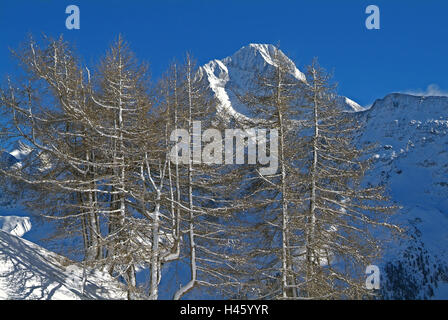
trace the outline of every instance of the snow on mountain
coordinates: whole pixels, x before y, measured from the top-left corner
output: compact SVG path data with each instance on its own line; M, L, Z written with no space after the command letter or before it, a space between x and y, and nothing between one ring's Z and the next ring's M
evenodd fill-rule
M220 60L213 60L201 67L199 71L200 75L209 87L213 95L218 101L217 113L225 119L233 118L237 120L248 120L248 108L238 100L236 93L243 93L254 89L257 85L259 75L268 74L275 67L275 55L286 66L291 76L298 81L306 82L306 77L284 53L273 45L267 44L250 44L247 46L243 47L231 56L225 58ZM340 104L345 110L352 111L359 111L364 109L355 102L345 97L339 97Z
M367 178L369 182L385 184L389 189L391 197L401 208L394 218L395 222L405 227L408 231L408 238L403 240L397 248L393 246L388 249L382 263L387 280L385 289L388 297L413 299L424 298L448 298L448 292L448 126L448 97L424 97L401 94L391 94L376 101L370 109L355 114L364 124L364 129L360 134L360 143L378 142L373 169Z
M4 168L10 167L14 165L18 162L18 159L16 158L11 154L7 152L4 151L0 153L0 165L3 169Z
M70 300L93 299L126 299L126 293L120 284L107 273L96 270L88 270L84 273L82 266L77 265L63 257L47 250L33 243L0 230L0 300L10 299L19 300L37 299L48 300Z
M13 148L13 152L12 150L10 153L13 157L19 161L22 160L28 156L33 150L34 149L29 146L28 146L21 141L18 141Z
M352 100L346 97L339 97L340 101L340 104L344 107L346 111L350 111L355 112L364 111L365 109L365 108L359 105L359 104Z
M13 150L9 152L3 151L0 157L0 164L4 169L8 169L13 170L19 169L28 174L39 173L41 174L48 170L52 167L52 163L50 158L48 154L44 152L40 152L30 146L26 144L21 141L17 141L11 149Z
M29 217L9 216L0 216L0 230L18 237L22 237L25 233L31 230L32 225Z

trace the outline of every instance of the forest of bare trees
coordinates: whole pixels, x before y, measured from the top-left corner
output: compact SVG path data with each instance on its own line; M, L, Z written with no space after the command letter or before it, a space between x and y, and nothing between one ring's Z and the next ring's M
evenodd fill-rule
M387 222L394 211L382 186L366 185L363 178L370 165L369 148L361 150L353 143L360 125L337 106L335 88L329 75L314 61L308 68L305 82L297 81L279 57L274 59L274 72L259 76L257 90L235 93L253 115L252 119L223 119L217 112L217 102L207 92L197 65L190 55L171 65L161 79L150 80L148 66L138 60L121 35L96 66L85 66L64 39L29 40L13 53L21 69L21 74L9 78L0 91L2 141L5 146L19 141L32 150L33 156L19 166L0 169L0 177L9 181L10 191L20 194L20 200L35 217L55 227L51 242L62 246L59 250L86 268L98 268L106 271L126 285L129 299L158 299L163 295L179 300L194 291L209 296L236 299L359 299L375 297L376 292L365 287L366 267L374 263L381 253L382 242L374 236L379 228L392 233L401 229ZM258 146L266 147L276 133L278 139L277 172L270 174L262 173L259 164L238 165L197 159L194 147L197 120L205 128L224 129L266 130L270 132ZM175 142L171 133L178 128L187 129L190 152L186 155L171 151ZM186 157L188 161L180 162L176 157Z

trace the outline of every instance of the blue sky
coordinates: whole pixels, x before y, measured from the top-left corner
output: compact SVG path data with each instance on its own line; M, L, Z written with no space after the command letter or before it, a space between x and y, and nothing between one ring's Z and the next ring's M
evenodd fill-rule
M335 72L335 79L339 84L339 92L353 99L363 105L367 105L391 92L402 91L424 91L431 84L433 91L448 90L448 28L447 23L448 1L440 0L392 0L384 1L342 0L338 1L322 0L268 0L220 0L196 1L84 0L0 0L0 79L15 69L7 47L16 48L29 32L37 37L42 32L53 37L61 34L74 43L79 53L89 65L95 63L120 32L124 35L139 58L150 63L153 77L158 78L173 58L181 58L186 51L192 52L201 65L212 59L226 57L248 43L280 43L281 49L293 59L300 69L317 56L324 67ZM81 30L66 30L65 25L65 8L72 4L79 6L81 14ZM365 9L370 3L380 7L381 30L367 30L365 26Z

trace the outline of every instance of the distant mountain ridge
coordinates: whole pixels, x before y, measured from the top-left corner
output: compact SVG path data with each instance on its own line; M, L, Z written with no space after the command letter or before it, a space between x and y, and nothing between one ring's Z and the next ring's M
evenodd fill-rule
M408 229L409 238L403 241L398 248L392 247L387 250L383 262L383 269L390 280L387 297L414 299L433 298L448 299L448 120L448 97L439 96L435 97L416 96L405 94L394 93L375 101L371 108L355 114L364 125L364 129L360 134L359 141L360 145L370 142L378 143L374 166L366 178L368 182L384 184L389 188L391 197L401 208L393 220Z

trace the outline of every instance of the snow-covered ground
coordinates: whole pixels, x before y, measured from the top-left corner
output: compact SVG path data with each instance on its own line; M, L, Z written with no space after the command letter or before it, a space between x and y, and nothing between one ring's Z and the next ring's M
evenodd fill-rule
M31 242L4 231L0 231L0 300L10 299L19 300L25 299L60 300L103 299L126 299L126 293L121 285L108 274L97 270L86 271L84 276L83 268L64 257L49 251ZM1 217L10 224L3 229L15 233L18 227L28 226L28 220L17 217ZM17 224L14 227L14 220Z

